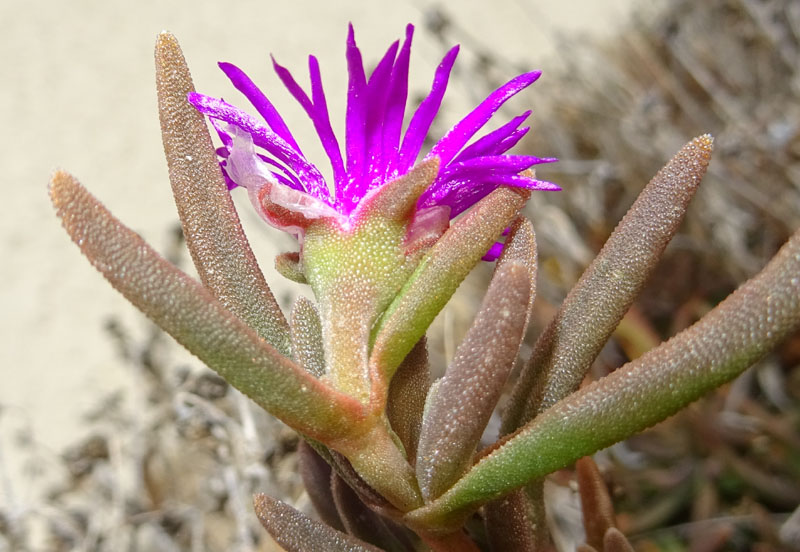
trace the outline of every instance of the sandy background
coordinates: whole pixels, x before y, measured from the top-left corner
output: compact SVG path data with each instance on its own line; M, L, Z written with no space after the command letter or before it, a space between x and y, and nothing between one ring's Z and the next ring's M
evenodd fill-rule
M319 56L335 126L342 121L345 88L344 43L347 21L352 21L367 64L374 64L390 42L402 36L406 21L419 25L412 53L412 90L425 91L445 48L420 27L425 14L435 3L428 0L355 2L191 1L150 2L34 0L25 3L0 1L0 104L3 207L0 222L0 337L0 461L15 474L11 435L20 429L54 454L79 432L82 415L101 395L126 385L126 375L102 326L111 314L144 332L145 322L86 262L61 229L45 193L49 174L58 167L71 171L120 218L161 249L176 218L161 148L154 87L152 49L157 32L169 28L180 40L198 89L245 105L215 65L218 60L234 61L267 91L306 150L311 126L273 75L266 55L271 52L305 83L305 57L309 52ZM624 15L630 0L563 2L554 12L548 1L510 1L488 8L485 0L469 0L448 7L466 31L465 38L487 45L520 69L551 68L559 65L559 44L580 39L585 32L609 33ZM292 245L286 238L269 234L249 211L242 216L271 283L278 280L271 270L273 254ZM449 90L445 116L453 122L476 101L463 85ZM11 481L18 500L29 492L27 480ZM0 502L9 491L8 480L0 489ZM518 112L526 108L525 98L519 98Z

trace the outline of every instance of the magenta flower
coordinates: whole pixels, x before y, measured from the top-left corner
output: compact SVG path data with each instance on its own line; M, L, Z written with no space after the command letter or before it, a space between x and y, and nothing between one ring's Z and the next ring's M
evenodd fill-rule
M360 50L356 46L353 29L349 27L346 55L349 77L344 154L332 128L317 59L309 55L310 97L287 70L272 59L276 73L313 122L332 167L332 186L327 182L318 168L308 160L271 102L243 71L229 63L220 63L220 68L263 118L263 122L220 99L192 92L188 101L210 118L224 145L217 150L229 188L246 187L259 213L268 223L302 237L304 223L319 218L333 218L346 228L364 198L388 182L406 174L417 162L423 142L439 109L458 50L458 45L448 52L436 70L431 91L415 111L401 140L408 89L409 58L414 27L408 24L404 43L394 42L368 78L365 73ZM466 145L506 101L539 78L539 70L515 77L492 93L438 141L424 159L439 158L439 173L431 185L418 199L417 215L430 208L431 214L420 219L442 218L450 220L502 185L539 190L559 190L557 185L523 174L529 167L556 159L506 154L531 128L521 126L531 112L526 111L499 128Z

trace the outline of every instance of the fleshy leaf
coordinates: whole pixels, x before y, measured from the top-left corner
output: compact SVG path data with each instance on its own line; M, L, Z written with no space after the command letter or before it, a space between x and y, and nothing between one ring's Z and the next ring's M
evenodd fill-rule
M439 163L438 158L434 157L421 162L404 175L390 181L366 196L359 205L357 213L366 212L373 216L378 215L404 223L408 221L414 213L414 209L420 196L434 181L439 171Z
M336 472L356 493L361 501L367 505L373 510L386 513L387 515L392 514L396 515L397 511L393 509L390 503L365 482L345 457L337 452L331 451L330 456Z
M290 327L291 331L293 357L300 365L317 378L323 377L325 371L325 364L324 351L322 347L322 331L319 316L313 304L307 298L299 297L292 310Z
M800 325L800 231L798 231L759 274L747 282L695 324L660 346L602 379L583 388L543 412L481 459L468 473L436 501L406 515L409 523L443 528L458 526L467 514L484 503L567 465L582 457L629 437L668 417L709 391L734 378L760 358Z
M164 32L157 39L155 54L159 110L163 141L173 191L187 244L202 282L221 303L284 354L289 353L289 335L287 322L266 282L241 226L218 162L204 118L187 100L187 95L194 90L192 79L177 40L171 34Z
M400 533L400 527L390 527L391 522L383 518L367 507L359 498L355 491L348 486L341 477L334 475L331 481L332 496L338 513L348 534L352 535L359 539L381 547L382 550L393 552L404 552L408 549L399 542L395 532Z
M600 550L604 550L603 545L603 540L608 529L616 527L616 523L612 503L605 483L595 462L591 457L587 456L578 460L576 464L576 473L580 495L587 544Z
M402 443L411 462L415 462L423 416L423 412L428 391L431 385L431 379L425 338L423 338L415 346L401 364L391 381L386 411L391 427Z
M290 280L298 283L307 284L306 278L302 268L299 252L291 251L277 255L275 259L275 268L281 275Z
M482 200L450 227L425 256L378 323L374 345L370 360L373 385L380 381L385 385L414 345L423 335L435 317L447 302L460 284L522 207L529 192L502 187L497 189Z
M362 409L357 402L330 389L280 353L229 311L202 286L160 256L135 233L123 225L72 177L65 172L57 172L52 179L50 191L52 201L67 232L90 261L117 290L158 325L230 383L268 411L302 433L326 441L350 434L360 421Z
M438 388L436 397L427 410L423 424L416 467L418 480L424 497L429 501L442 493L465 472L472 462L472 457L499 398L516 358L524 333L529 311L535 253L532 230L528 223L522 226L524 230L510 235L507 253L499 263L478 314L459 347ZM518 237L529 245L527 249L519 244L513 244Z
M712 137L705 135L691 141L678 152L645 188L610 237L599 254L568 295L555 317L537 341L530 360L524 368L515 386L511 400L504 416L502 432L508 434L577 388L594 359L641 290L671 238L675 233L708 165L712 149Z
M492 552L512 551L517 552L538 552L552 549L549 529L547 525L545 507L543 497L543 486L534 484L507 495L487 505L484 511L484 521ZM531 496L532 491L537 496Z
M263 494L259 494L254 496L254 504L257 515L261 523L279 545L288 552L306 552L310 551L321 552L382 552L380 549L322 523L314 520L284 503Z
M603 543L602 552L634 552L634 549L628 540L618 529L611 527L607 531L603 539Z
M331 484L333 473L331 466L306 442L302 440L298 444L297 452L299 463L299 471L310 500L321 520L337 530L344 531L344 527L334 503L331 488Z

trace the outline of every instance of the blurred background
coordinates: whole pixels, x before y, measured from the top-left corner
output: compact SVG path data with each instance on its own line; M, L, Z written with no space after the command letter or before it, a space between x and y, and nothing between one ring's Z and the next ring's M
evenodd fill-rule
M164 28L178 36L199 90L245 106L215 64L222 60L237 63L266 91L311 157L321 153L310 125L270 70L269 52L304 82L307 54L319 56L335 128L343 125L345 83L344 44L347 23L352 21L367 67L374 64L409 21L417 26L411 62L410 108L427 93L435 66L452 43L463 47L431 139L437 138L496 86L524 71L542 68L544 76L497 115L496 125L531 107L533 132L517 149L562 160L539 169L538 176L562 185L564 192L534 194L527 211L538 233L540 270L535 318L524 353L646 182L689 138L710 131L715 137L715 157L685 223L649 285L593 367L592 377L600 377L692 323L765 263L800 222L800 3L783 0L727 0L657 2L643 9L629 0L551 2L516 0L489 7L476 0L448 3L421 0L358 2L145 2L35 1L0 5L0 114L7 127L2 138L4 216L0 218L0 314L0 550L273 550L250 510L251 492L266 492L309 510L295 467L293 433L261 413L157 331L103 281L69 241L49 205L45 182L57 167L71 171L121 219L188 271L192 271L180 239L159 133L152 59L153 38ZM620 527L640 550L778 550L799 536L800 520L790 516L800 502L800 338L794 338L737 381L641 436L602 452L597 458L616 501ZM478 306L491 266L477 268L432 329L431 354L434 366L445 367ZM275 254L294 248L290 238L266 228L238 196L242 220L271 285L285 307L303 290L280 279L271 266ZM570 469L551 477L549 500L558 545L567 551L582 540Z

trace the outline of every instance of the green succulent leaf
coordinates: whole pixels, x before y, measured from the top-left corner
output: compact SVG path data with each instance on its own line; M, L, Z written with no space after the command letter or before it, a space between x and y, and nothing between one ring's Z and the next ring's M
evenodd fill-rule
M135 233L120 222L70 175L59 171L52 179L50 191L52 201L67 232L90 261L117 290L159 326L231 384L274 415L300 432L327 442L352 433L361 420L362 408L356 401L329 388L279 352L221 304L208 290L160 256Z
M660 346L602 379L585 387L549 408L478 461L467 474L437 500L407 515L408 522L443 528L458 526L467 514L486 502L566 466L578 459L633 435L668 417L709 391L734 378L760 358L800 325L800 231L798 231L759 274L747 282L695 324Z
M515 217L527 198L527 193L504 187L496 190L483 199L452 225L429 251L378 322L370 360L373 383L389 381L397 368L412 348L424 335L427 329L463 280L505 228Z
M321 552L382 552L380 549L322 523L314 520L284 503L263 494L259 494L254 497L254 504L257 515L261 523L279 545L288 552L306 552L310 551Z
M194 91L193 83L178 42L171 34L164 32L158 36L155 50L156 72L159 111L164 149L169 167L169 176L187 244L202 282L221 303L284 354L289 354L289 334L287 322L266 282L241 226L235 207L225 184L204 118L187 100L187 94Z
M577 388L595 358L643 287L671 238L675 234L707 168L714 143L708 134L694 139L683 147L647 185L609 238L601 251L565 299L556 315L535 344L530 360L523 369L513 391L512 398L504 414L502 433L510 433Z

